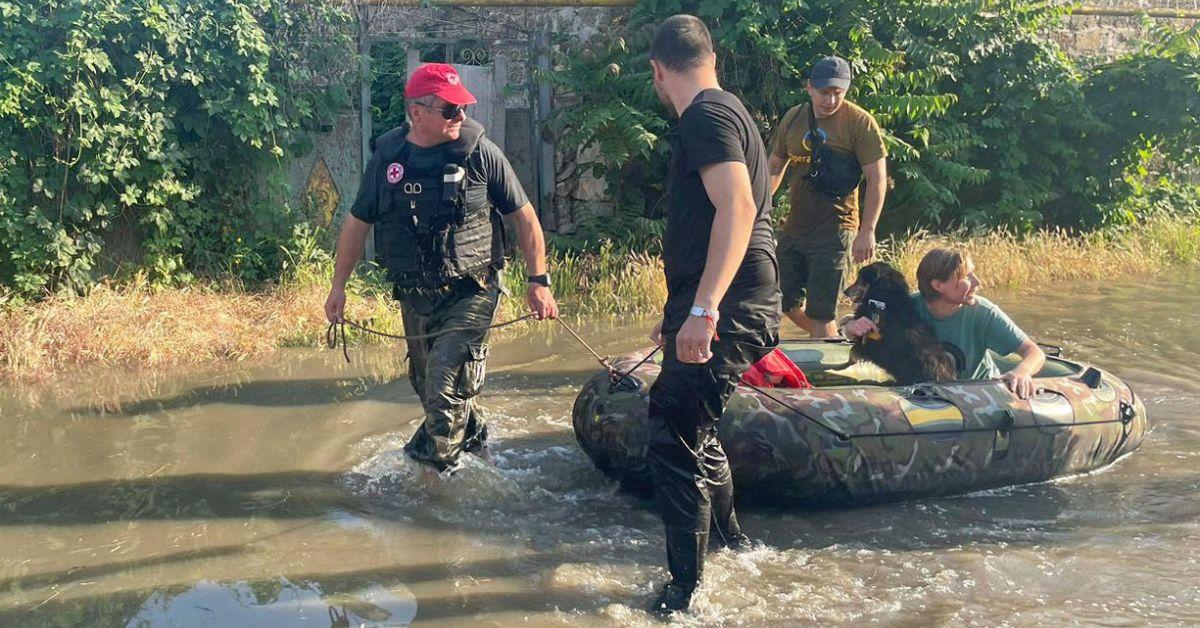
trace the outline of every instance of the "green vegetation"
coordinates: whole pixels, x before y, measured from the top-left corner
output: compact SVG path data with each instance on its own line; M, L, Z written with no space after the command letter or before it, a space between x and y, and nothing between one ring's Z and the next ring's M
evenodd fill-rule
M378 135L405 122L406 118L403 93L407 77L407 63L405 47L398 42L383 41L372 44L370 54L372 79L371 90L373 134Z
M882 257L910 273L929 246L950 241L970 247L991 284L1017 289L1058 279L1104 279L1200 262L1200 169L1200 29L1152 28L1153 41L1112 62L1090 66L1068 59L1046 34L1069 10L1058 4L992 0L783 0L706 0L698 5L677 0L645 0L599 42L565 45L556 71L542 78L556 84L563 105L550 126L562 144L589 148L591 172L611 182L617 215L586 218L573 236L551 236L549 256L557 295L569 317L651 317L666 298L657 253L662 229L658 215L667 146L660 140L670 127L651 86L645 51L653 24L676 11L694 11L710 25L718 42L722 84L743 96L767 136L788 108L804 101L804 76L815 59L835 53L852 60L858 77L852 98L876 114L887 132L894 183L884 215ZM80 364L152 366L246 357L284 346L316 346L325 336L322 309L331 270L328 235L309 227L303 209L289 206L284 174L290 160L308 150L310 131L330 123L350 104L346 87L357 77L349 17L342 5L317 0L0 0L0 327L0 378L38 379ZM400 316L381 277L368 271L352 281L347 313L384 331L403 333ZM383 44L373 48L378 129L402 120L403 49ZM498 320L523 314L524 275L517 261ZM353 342L392 342L358 334Z
M0 6L4 36L0 38L0 242L0 285L19 295L40 295L65 289L83 290L103 274L102 263L120 237L141 243L141 252L130 261L156 282L185 282L197 274L254 281L279 275L281 245L287 244L300 217L287 203L284 174L288 157L306 150L307 130L330 121L345 102L345 77L330 73L330 68L355 68L344 9L322 0L2 0Z
M575 96L574 104L559 111L553 126L565 143L597 149L592 171L608 180L622 210L614 221L588 236L625 237L661 195L666 148L660 138L669 125L651 88L646 49L654 25L670 14L692 10L710 26L717 43L721 85L739 95L759 120L766 138L788 108L807 100L803 83L814 60L834 53L850 59L857 77L849 97L873 112L886 131L894 186L884 216L884 233L901 233L914 228L983 230L1000 227L1021 232L1054 227L1082 230L1135 223L1157 187L1173 186L1175 196L1199 197L1188 176L1196 166L1200 119L1200 26L1182 30L1154 27L1155 41L1114 62L1090 68L1070 60L1046 34L1069 11L1068 5L1014 0L812 0L808 1L708 0L697 5L676 0L641 1L627 23L588 44L568 46L551 80ZM1174 211L1193 212L1194 199Z

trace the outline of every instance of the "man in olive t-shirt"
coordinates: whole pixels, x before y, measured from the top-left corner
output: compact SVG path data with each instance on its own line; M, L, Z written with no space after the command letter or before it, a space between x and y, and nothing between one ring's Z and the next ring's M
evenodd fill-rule
M779 188L790 165L795 165L788 178L790 211L779 237L778 256L784 313L797 325L814 337L830 337L836 335L836 308L847 267L847 250L852 251L854 262L859 263L872 259L875 248L875 231L886 192L886 152L881 130L872 115L844 98L850 83L850 68L846 61L838 57L827 57L816 63L805 86L812 102L794 107L786 113L771 143L768 167L773 192ZM855 158L865 177L865 182L839 199L817 189L808 178L811 166L814 134L823 140L831 151ZM864 191L861 222L859 215L859 190ZM809 127L814 113L817 124L815 132Z

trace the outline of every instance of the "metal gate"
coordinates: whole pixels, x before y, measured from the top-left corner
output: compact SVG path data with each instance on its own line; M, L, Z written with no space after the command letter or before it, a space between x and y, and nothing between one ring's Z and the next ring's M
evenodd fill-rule
M346 114L316 139L313 152L293 165L289 175L294 189L302 190L304 204L315 224L333 229L352 204L363 171L370 158L370 139L390 130L374 120L372 96L373 48L382 48L382 44L403 47L404 79L425 62L446 62L454 64L479 102L468 114L486 127L488 137L503 149L540 215L553 218L555 175L554 145L543 140L538 130L550 112L550 87L535 80L535 68L549 69L549 39L543 32L516 28L489 28L484 22L487 16L475 16L472 20L452 21L433 11L375 7L375 13L359 11L358 51L361 62L357 112ZM429 24L439 25L435 34ZM368 238L368 255L373 240Z

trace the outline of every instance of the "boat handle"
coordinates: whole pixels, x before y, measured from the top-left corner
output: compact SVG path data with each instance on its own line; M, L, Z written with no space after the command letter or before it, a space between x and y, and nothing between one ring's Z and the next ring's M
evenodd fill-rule
M1127 425L1133 421L1137 414L1133 404L1122 399L1119 404L1119 416L1122 423Z
M931 387L927 384L915 384L905 397L913 399L934 399L944 401L953 404L953 401L947 398Z
M1099 388L1102 381L1102 373L1094 367L1088 367L1086 371L1079 376L1079 380L1090 388L1094 390Z
M1047 356L1054 357L1062 357L1062 347L1060 346L1038 342L1037 346L1042 349Z

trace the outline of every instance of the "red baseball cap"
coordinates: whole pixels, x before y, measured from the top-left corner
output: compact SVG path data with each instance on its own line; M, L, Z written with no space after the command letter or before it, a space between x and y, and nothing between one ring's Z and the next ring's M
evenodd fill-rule
M469 105L474 104L478 101L466 88L463 84L461 78L452 65L441 63L429 63L418 68L409 79L406 85L404 94L406 98L416 98L424 96L433 95L438 97L453 105Z

